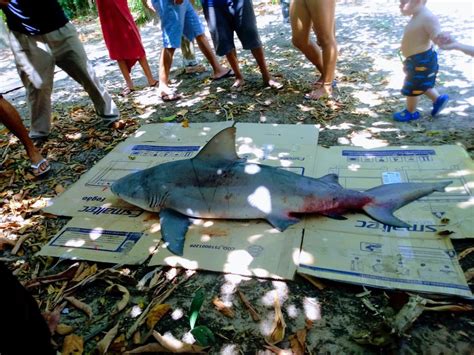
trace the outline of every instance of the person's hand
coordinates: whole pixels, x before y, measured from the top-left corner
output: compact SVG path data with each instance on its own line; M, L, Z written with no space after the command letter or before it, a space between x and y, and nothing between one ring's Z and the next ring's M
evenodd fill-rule
M0 0L0 7L6 7L10 2L10 0Z
M434 43L442 48L444 46L455 42L455 40L451 35L450 33L446 32L442 32L438 34L434 40Z
M459 43L455 41L450 41L452 42L441 44L439 44L439 48L446 50L449 50L458 49L458 47Z

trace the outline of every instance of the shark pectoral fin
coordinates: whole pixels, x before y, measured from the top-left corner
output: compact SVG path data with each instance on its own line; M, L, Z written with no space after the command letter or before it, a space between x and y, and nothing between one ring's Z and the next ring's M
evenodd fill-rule
M280 231L284 231L286 229L290 226L299 222L301 220L300 219L283 214L279 215L278 215L272 214L274 215L269 215L265 218L272 226Z
M396 227L404 227L408 228L410 225L394 216L392 213L392 210L375 205L367 205L362 208L369 216L382 223Z
M339 214L327 212L323 213L321 213L321 215L337 220L347 220L347 218Z
M180 256L183 255L184 243L185 239L185 235L191 222L190 218L182 214L170 209L164 209L159 212L160 218L160 222L162 239L167 243L168 250L175 254Z

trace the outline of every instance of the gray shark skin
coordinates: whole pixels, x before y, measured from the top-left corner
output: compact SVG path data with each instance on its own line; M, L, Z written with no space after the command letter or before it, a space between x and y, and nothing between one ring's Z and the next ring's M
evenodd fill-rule
M235 148L236 127L229 127L216 134L201 150L194 158L169 162L125 176L115 182L111 187L112 192L120 198L147 211L159 212L162 238L167 244L168 249L175 254L182 255L185 235L193 218L214 219L264 219L274 227L281 231L298 222L301 214L318 213L332 218L347 219L341 214L351 211L362 211L379 222L396 227L407 227L411 226L393 215L394 211L411 202L435 191L441 191L453 181L430 183L398 183L383 185L361 192L344 188L339 184L337 175L330 174L318 179L303 176L281 169L264 165L249 163L238 157Z

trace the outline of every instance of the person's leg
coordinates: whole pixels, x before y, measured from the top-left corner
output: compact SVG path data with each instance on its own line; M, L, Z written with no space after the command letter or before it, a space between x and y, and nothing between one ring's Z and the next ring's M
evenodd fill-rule
M407 96L406 101L407 110L411 113L413 113L417 110L417 106L419 101L419 96Z
M268 86L275 89L281 89L284 85L272 79L267 67L265 58L264 53L263 47L259 47L251 50L252 53L259 67L262 77L265 86Z
M132 80L131 77L129 69L125 60L117 60L118 65L126 83L126 87L127 88L122 91L122 95L127 96L130 92L134 91L134 85Z
M186 38L191 41L195 38L199 48L210 64L213 70L213 79L219 78L229 73L229 69L222 66L219 62L210 45L210 44L204 34L204 29L194 9L188 0L185 0L182 5L185 8L183 33Z
M210 64L213 70L213 79L219 78L227 74L229 70L221 65L218 60L213 51L207 39L204 34L196 36L196 41L201 51L206 58Z
M198 64L195 57L195 54L193 42L188 40L187 38L183 36L181 40L181 48L183 59L183 66L193 66Z
M138 59L138 61L143 70L147 80L149 86L153 87L157 85L158 81L154 78L152 73L146 56L143 57Z
M26 128L23 124L22 120L17 110L5 99L0 94L0 122L13 134L18 138L23 145L32 164L35 165L39 165L37 169L39 173L45 171L49 165L47 161L45 160L28 135L28 132Z
M121 117L119 111L112 98L108 92L97 77L93 67L89 61L83 46L78 37L76 30L72 24L69 23L61 28L46 35L45 36L56 60L56 64L61 68L84 88L93 102L96 111L99 116L103 118L105 122L109 124Z
M159 89L161 95L171 95L172 91L169 87L169 76L173 59L175 48L163 48L160 58L159 77Z
M439 95L438 91L434 88L429 88L431 89L426 90L424 94L425 95L429 98L430 98L433 103L437 100L440 95Z
M310 99L318 99L324 96L330 95L332 92L332 83L335 77L335 73L337 57L337 44L334 33L335 19L335 6L336 0L313 0L308 8L312 23L322 50L323 67L320 80L323 83L309 94Z
M10 45L15 59L15 63L19 74L26 91L28 104L30 112L31 124L29 136L33 138L47 137L51 130L51 97L53 85L54 67L54 61L50 52L43 48L38 47L38 40L42 38L40 36L34 37L19 33L11 30L9 34Z
M233 71L235 76L235 80L232 86L232 88L237 89L242 88L244 84L244 79L241 71L239 66L237 54L235 49L234 47L227 55L226 53L226 58L230 65Z
M306 0L292 0L290 4L290 18L292 33L292 42L294 46L300 50L313 65L315 65L319 72L323 73L323 62L321 50L310 38L310 32L312 28L312 20L306 4Z

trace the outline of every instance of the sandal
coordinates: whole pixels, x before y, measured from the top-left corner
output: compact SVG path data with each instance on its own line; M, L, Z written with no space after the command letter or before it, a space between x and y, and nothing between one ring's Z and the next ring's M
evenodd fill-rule
M162 93L161 95L161 99L165 102L177 101L178 100L182 99L182 95L178 93L172 93L166 94L168 93Z
M131 93L135 91L135 89L131 89L127 87L123 89L121 93L121 96L125 96L124 97L129 95Z
M31 164L31 166L30 167L32 172L35 177L38 177L47 173L50 169L51 168L48 161L44 158L41 160L36 164Z

